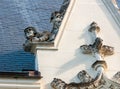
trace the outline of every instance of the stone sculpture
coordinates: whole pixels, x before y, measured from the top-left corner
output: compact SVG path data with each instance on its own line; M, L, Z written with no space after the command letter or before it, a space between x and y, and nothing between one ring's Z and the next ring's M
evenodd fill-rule
M36 29L33 27L29 27L25 28L24 32L25 34L26 39L27 39L23 45L24 50L28 52L31 52L32 47L34 43L45 42L50 42L54 41L57 34L60 26L64 17L65 14L70 1L71 0L64 0L62 5L59 11L56 11L51 14L50 22L52 23L53 27L50 33L49 31L37 32Z
M28 52L31 50L32 44L32 43L37 42L43 42L48 41L49 38L51 33L47 31L44 31L40 33L36 31L37 30L33 27L27 27L27 29L26 27L24 31L25 35L26 39L27 39L23 45L24 50Z
M53 29L52 27L51 35L49 41L53 41L55 39L56 35L58 32L59 28L61 24L65 14L69 4L70 0L64 0L62 5L59 11L56 11L51 14L50 22L53 24Z
M81 83L86 83L92 81L92 77L84 70L80 71L77 75L77 76Z
M120 71L118 72L113 76L113 80L119 83L120 83Z
M51 87L54 89L94 89L97 87L95 86L101 85L99 83L101 80L102 79L98 77L102 77L100 72L100 74L96 74L98 75L93 79L85 70L82 71L81 71L77 74L79 75L77 75L81 82L79 83L77 83L73 82L68 84L61 80L61 79L56 78L55 77L51 83Z
M53 24L53 29L52 27L51 35L49 40L51 41L55 39L56 35L57 34L62 21L63 17L62 13L58 12L60 11L56 11L52 13L51 16L50 22Z
M109 46L105 45L104 46L102 42L104 41L99 37L97 35L100 31L100 27L98 26L96 22L92 22L90 25L90 27L88 31L92 33L93 34L91 34L93 39L95 39L94 43L93 44L85 45L80 46L80 48L82 52L82 53L87 54L92 54L96 52L100 53L100 55L105 56L109 55L113 55L114 53L114 47Z
M47 41L49 39L50 33L51 32L46 31L40 32L42 33L38 33L34 27L27 27L27 29L26 27L24 31L26 39L32 42L40 42Z

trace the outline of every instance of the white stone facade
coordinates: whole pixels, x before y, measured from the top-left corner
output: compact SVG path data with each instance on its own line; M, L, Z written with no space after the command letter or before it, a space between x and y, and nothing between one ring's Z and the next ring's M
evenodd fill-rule
M119 61L120 55L120 50L119 52L120 46L120 32L119 27L115 20L109 11L105 4L107 4L105 2L103 3L104 0L71 0L72 4L69 5L72 5L68 8L67 15L65 15L66 22L65 23L63 19L63 22L60 28L60 31L64 31L62 35L63 36L58 36L61 38L57 47L54 47L58 50L54 50L47 48L49 50L44 50L45 48L41 50L39 46L38 49L36 53L36 57L38 61L39 70L41 73L41 74L43 77L41 81L41 89L52 89L50 85L50 84L54 77L55 78L59 78L63 80L68 83L73 82L79 82L79 80L76 75L82 70L85 70L94 78L96 74L92 68L91 69L91 65L95 62L95 58L94 57L90 55L86 55L82 54L79 48L81 45L86 44L90 44L92 41L88 31L89 25L92 21L94 21L98 23L101 29L99 35L103 40L103 44L109 45L115 48L115 54L111 56L107 57L106 56L104 60L107 62L108 66L108 70L106 72L107 77L110 78L118 71L120 71L120 64L119 66L120 60ZM108 1L110 0L106 0ZM69 19L68 17L69 15Z

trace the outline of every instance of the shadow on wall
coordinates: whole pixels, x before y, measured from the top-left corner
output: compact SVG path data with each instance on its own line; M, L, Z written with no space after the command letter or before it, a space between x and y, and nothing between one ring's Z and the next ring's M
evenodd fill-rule
M79 40L84 39L86 45L87 44L91 44L92 42L91 37L88 31L89 27L90 28L89 24L90 26L90 22L87 26L87 27L84 28L82 33L84 34L80 35Z
M77 48L75 51L74 58L69 61L60 67L60 70L55 74L57 75L61 75L61 73L64 73L69 71L72 70L76 71L76 73L78 73L82 70L87 70L88 74L90 71L88 70L91 70L91 65L94 63L95 59L92 55L86 55L81 52L80 48ZM88 31L90 23L89 25L88 23L87 27L84 28L82 34L83 32L83 34L79 36L79 40L83 39L84 41L84 43L79 45L79 47L82 45L87 44L91 44L92 42L91 37ZM77 80L77 76L76 75L78 74L74 75L73 76L70 80L71 81ZM77 70L74 68L77 67ZM79 83L79 80L78 81Z
M80 49L77 49L75 52L75 57L68 62L61 66L60 69L62 70L60 70L56 73L60 75L62 73L66 72L70 70L74 70L75 67L80 67L81 70L81 66L85 68L83 70L91 69L90 68L91 66L94 61L95 61L91 55L86 55L82 54ZM76 72L82 71L80 70Z
M35 63L34 58L36 58L32 55L34 54L31 54L27 53L22 50L20 50L18 51L11 52L4 54L0 54L0 71L5 72L7 71L8 73L8 71L13 72L15 72L25 70L35 70Z

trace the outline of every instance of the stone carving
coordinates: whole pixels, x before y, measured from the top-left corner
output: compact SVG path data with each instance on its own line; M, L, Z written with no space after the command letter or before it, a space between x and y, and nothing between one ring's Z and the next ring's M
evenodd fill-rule
M60 9L60 13L61 12L65 13L70 2L70 0L64 0L62 5Z
M51 33L52 33L50 39L49 40L51 41L55 39L56 35L57 34L62 21L63 17L62 13L58 12L60 11L56 11L52 13L51 16L50 22L54 25L53 26Z
M100 50L100 53L105 56L109 55L113 55L114 53L114 47L109 46L105 45L104 44Z
M100 28L97 23L93 21L90 25L90 28L88 30L90 33L92 37L93 41L98 37L98 33L100 32Z
M25 34L26 39L27 39L23 45L24 50L28 52L31 52L31 48L33 43L38 42L50 42L54 41L55 38L58 32L59 28L61 24L65 14L68 6L70 2L70 0L64 0L62 5L59 11L56 11L51 14L50 22L52 23L53 27L50 33L49 31L37 32L36 29L33 27L29 27L25 28L24 32Z
M67 84L63 81L60 79L56 78L55 77L51 83L51 87L55 89L66 89Z
M47 31L44 31L40 33L36 31L37 30L33 27L27 27L27 29L26 27L24 31L26 39L32 42L43 42L48 40L51 33Z
M96 84L99 83L100 79L101 81L101 76L102 75L98 74L97 75L94 80L85 70L82 71L81 71L77 74L79 75L77 75L81 82L79 83L77 83L73 82L68 84L63 81L60 79L54 78L52 82L51 83L51 87L54 89L96 89L94 88L100 84ZM98 82L96 82L97 80Z
M56 78L55 77L51 83L51 87L54 89L120 89L120 84L118 84L118 83L111 80L106 77L102 72L102 71L98 73L96 77L94 79L88 74L87 73L87 72L83 70L84 71L80 71L77 76L79 76L79 79L83 79L79 81L82 81L79 83L71 82L73 83L65 83L63 80ZM86 78L87 76L87 80Z
M120 71L118 72L113 76L113 80L114 80L119 83L120 83Z
M27 39L23 45L25 51L29 52L31 49L32 43L37 42L41 42L48 41L49 38L51 33L47 31L44 31L40 33L36 31L37 30L33 27L27 27L27 29L26 27L24 31L25 35L26 39Z
M53 24L53 29L52 27L51 35L49 41L53 41L55 39L56 35L57 34L62 21L64 17L64 15L66 11L69 4L70 0L64 0L62 5L59 11L56 11L51 14L50 22Z
M90 29L88 31L92 33L92 37L94 37L94 41L93 44L85 45L80 46L80 48L82 51L82 53L87 54L92 54L96 57L96 61L92 64L92 68L96 71L97 71L97 74L95 78L92 78L85 70L81 71L77 74L78 79L80 79L80 82L78 83L74 82L70 83L66 83L60 79L54 78L54 79L51 83L52 88L55 89L120 89L120 84L109 79L104 75L104 71L107 67L107 63L103 60L102 56L105 55L103 56L109 55L113 55L114 53L114 48L110 46L104 45L103 44L103 40L99 37L97 35L99 31L100 33L100 27L96 24L98 23L94 22L90 24ZM114 77L114 79L117 79L120 83L120 72L118 72Z
M91 32L95 32L95 34L99 33L100 32L100 28L97 23L93 21L90 25L90 27L88 31Z
M88 31L92 33L93 40L94 38L95 40L93 44L85 45L80 46L80 48L82 52L82 53L87 54L92 54L97 52L98 53L103 56L112 55L114 54L114 47L109 46L105 45L103 45L103 40L99 37L97 35L100 31L100 27L98 26L96 22L92 22L90 25L90 27Z
M80 71L77 75L77 76L81 83L85 83L86 81L86 83L92 81L92 77L84 70Z

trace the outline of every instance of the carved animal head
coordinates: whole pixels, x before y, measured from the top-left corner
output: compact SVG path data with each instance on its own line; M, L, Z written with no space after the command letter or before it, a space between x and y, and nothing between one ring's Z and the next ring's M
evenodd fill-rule
M26 29L25 27L24 34L25 32L25 37L28 39L30 39L35 36L35 35L37 32L35 28L33 27L27 27Z
M51 87L55 89L65 89L66 83L60 79L56 78L55 77L51 83Z

